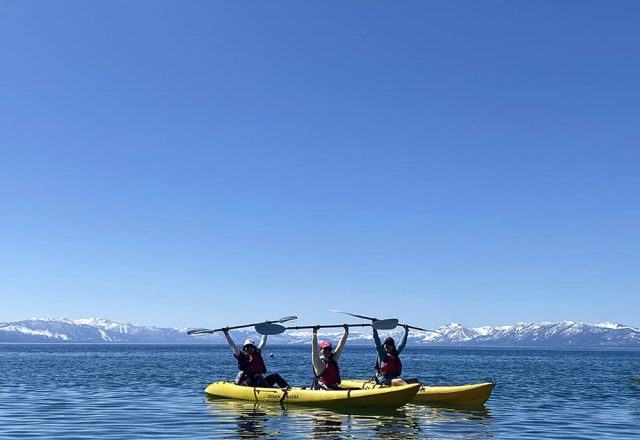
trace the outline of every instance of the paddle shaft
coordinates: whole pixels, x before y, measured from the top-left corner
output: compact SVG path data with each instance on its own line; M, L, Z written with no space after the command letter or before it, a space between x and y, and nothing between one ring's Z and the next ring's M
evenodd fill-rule
M242 325L227 327L215 329L199 329L191 330L190 332L198 334L213 333L226 330L232 330L236 329L252 327L257 325L260 324L264 324L264 322L260 323L257 323Z
M315 328L341 328L345 326L343 325L319 325L317 326L301 326L289 327L285 327L285 329L290 330L312 329ZM372 324L348 324L348 327L361 327L372 326Z
M186 333L190 334L194 333L199 334L212 333L220 331L229 330L252 327L262 324L269 324L281 322L285 322L296 319L298 318L295 316L289 316L287 317L281 318L278 320L270 320L262 322L235 326L226 327L215 329L196 329L190 330Z

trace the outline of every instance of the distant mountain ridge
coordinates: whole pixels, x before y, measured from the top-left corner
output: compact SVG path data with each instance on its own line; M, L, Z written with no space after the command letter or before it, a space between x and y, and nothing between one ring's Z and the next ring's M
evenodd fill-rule
M408 342L409 346L457 346L480 347L536 347L557 348L561 347L640 348L640 329L616 323L587 324L583 322L564 321L557 323L546 322L534 323L523 323L501 326L465 327L457 323L448 324L435 329L440 333L416 331L411 331ZM176 344L186 343L225 343L223 335L219 333L197 337L187 336L186 329L164 328L113 321L103 318L68 319L33 318L21 321L0 323L0 343L159 343ZM271 344L308 344L311 340L311 331L301 330L268 337ZM371 332L352 331L348 342L355 344L372 344ZM233 331L233 337L239 342L244 338L257 336L253 329L249 331ZM321 333L324 337L337 338L340 331ZM399 326L392 334L400 337L403 330Z

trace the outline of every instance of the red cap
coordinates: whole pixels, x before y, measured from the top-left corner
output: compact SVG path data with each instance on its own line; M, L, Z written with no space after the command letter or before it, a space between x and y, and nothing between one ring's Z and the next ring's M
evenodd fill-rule
M320 343L320 347L321 349L328 348L332 348L332 346L331 342L327 341L324 341Z

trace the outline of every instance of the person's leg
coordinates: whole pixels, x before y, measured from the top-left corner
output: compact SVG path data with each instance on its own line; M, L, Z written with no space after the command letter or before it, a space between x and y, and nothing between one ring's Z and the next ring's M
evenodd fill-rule
M273 374L272 374L265 376L265 381L266 381L269 387L273 387L276 381Z
M391 380L391 386L398 386L407 385L407 382L400 378L396 378Z
M245 382L246 376L246 375L243 371L239 371L234 381L236 385L244 385L243 382Z
M287 381L278 374L276 372L276 377L278 385L282 388L290 387L290 386Z
M281 388L289 387L289 385L279 374L275 373L268 375L265 379L269 385L270 386L274 386L272 385L276 384Z
M269 379L262 376L264 375L260 374L255 374L253 382L255 387L262 387L266 388L271 386L271 385L268 380Z

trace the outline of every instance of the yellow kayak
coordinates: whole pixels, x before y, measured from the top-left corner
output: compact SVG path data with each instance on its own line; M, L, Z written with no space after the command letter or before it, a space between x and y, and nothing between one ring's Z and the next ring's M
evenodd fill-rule
M205 391L209 396L259 402L270 402L321 407L360 408L397 408L411 401L419 390L421 384L410 384L405 386L349 389L339 390L314 390L306 388L295 387L287 389L275 388L267 388L240 386L231 381L219 381L206 386Z
M494 387L494 383L488 382L484 383L454 386L421 386L411 403L438 404L477 405L484 404L489 398ZM341 387L348 388L375 389L394 388L396 387L383 387L372 381L356 380L342 380Z

